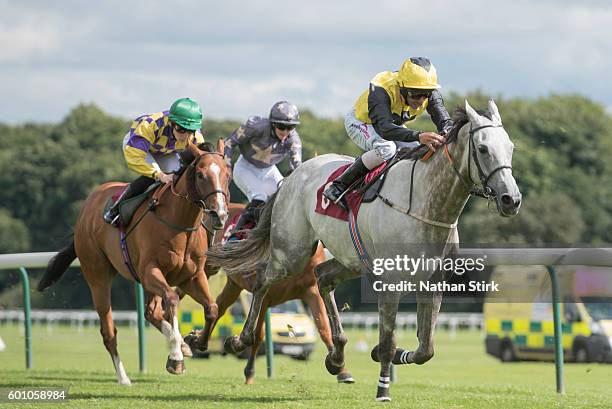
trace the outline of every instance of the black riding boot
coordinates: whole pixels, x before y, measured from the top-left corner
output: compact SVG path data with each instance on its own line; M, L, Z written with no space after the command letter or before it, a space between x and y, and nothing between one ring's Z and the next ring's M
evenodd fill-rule
M235 226L233 230L232 236L230 239L236 239L235 234L241 230L249 224L256 225L258 221L260 213L260 209L265 203L263 200L253 199L245 208Z
M140 176L129 184L121 195L103 216L104 221L116 227L118 226L119 218L119 207L120 203L126 200L145 192L148 187L155 183L154 179L144 176Z
M369 170L363 163L361 157L358 157L340 176L335 179L332 183L323 193L326 198L342 207L343 209L349 211L344 200L338 201L349 187L357 180L367 174Z

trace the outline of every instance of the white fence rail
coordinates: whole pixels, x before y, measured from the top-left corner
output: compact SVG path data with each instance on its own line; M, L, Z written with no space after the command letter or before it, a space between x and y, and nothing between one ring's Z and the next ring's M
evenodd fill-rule
M92 327L97 326L99 322L98 314L92 310L47 309L31 310L32 325L47 325L47 331L52 332L54 327L62 323L77 327L80 332L85 326ZM437 322L437 327L454 331L458 329L481 330L483 326L483 315L478 313L444 313L439 315ZM340 316L343 326L350 328L362 328L368 331L374 330L378 325L378 312L342 312ZM117 325L128 325L136 328L138 318L136 311L113 311L113 318ZM398 313L396 321L398 330L415 330L417 326L416 313ZM23 323L25 319L22 310L9 309L0 311L0 325L12 323Z

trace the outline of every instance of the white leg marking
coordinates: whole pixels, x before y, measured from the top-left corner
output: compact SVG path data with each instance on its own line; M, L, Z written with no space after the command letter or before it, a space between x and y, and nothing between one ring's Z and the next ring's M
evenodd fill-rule
M122 385L131 386L131 382L129 378L127 376L123 366L122 362L118 356L113 356L112 359L113 359L113 363L115 367L118 383Z
M172 326L165 320L161 322L162 332L165 336L168 342L169 354L170 359L179 361L183 360L183 355L181 349L181 338L180 333L178 327L178 321L176 316L173 321L174 325Z

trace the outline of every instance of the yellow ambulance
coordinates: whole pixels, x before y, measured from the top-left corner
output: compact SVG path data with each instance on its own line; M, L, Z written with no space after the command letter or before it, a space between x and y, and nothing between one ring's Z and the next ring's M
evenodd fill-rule
M499 284L499 292L487 294L483 308L486 332L485 343L487 353L505 362L521 360L554 360L554 330L550 280L548 272L544 267L504 266L496 269L490 279ZM562 339L565 359L577 362L612 362L612 269L587 267L558 268L561 301Z

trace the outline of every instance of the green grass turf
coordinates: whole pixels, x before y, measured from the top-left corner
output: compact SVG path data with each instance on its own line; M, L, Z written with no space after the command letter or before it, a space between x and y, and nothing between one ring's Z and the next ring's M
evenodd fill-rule
M119 328L119 351L133 386L125 387L117 385L111 360L103 346L97 328L85 328L81 334L73 327L56 327L48 334L46 326L33 326L33 369L26 371L23 336L16 325L0 325L0 333L8 348L0 354L0 388L39 387L55 386L69 389L69 401L44 407L101 408L269 408L351 408L372 407L449 408L612 408L612 365L592 364L565 364L566 395L557 395L555 391L555 372L553 363L521 363L503 364L485 354L481 334L474 332L458 332L454 338L447 332L440 332L436 338L436 356L424 366L409 365L397 368L398 379L391 387L392 403L386 404L374 402L379 366L370 360L369 351L356 351L357 340L366 341L369 347L373 345L375 333L367 334L362 331L348 331L347 366L358 382L353 385L338 385L333 376L327 374L323 364L325 349L320 343L309 362L300 362L284 357L275 356L275 377L267 380L265 357L258 358L256 366L256 385L244 386L242 372L245 362L232 357L215 356L211 359L186 360L187 372L184 376L173 376L164 371L167 352L163 337L153 329L147 329L146 338L147 373L138 373L137 333L134 328ZM399 334L398 344L412 349L416 344L415 335L411 332ZM40 407L41 403L20 405L0 402L0 407Z

